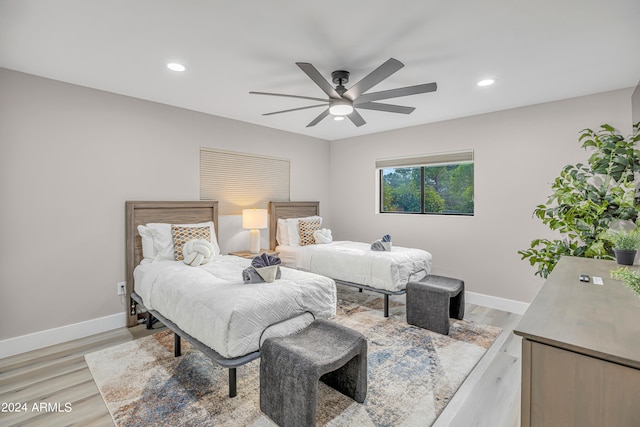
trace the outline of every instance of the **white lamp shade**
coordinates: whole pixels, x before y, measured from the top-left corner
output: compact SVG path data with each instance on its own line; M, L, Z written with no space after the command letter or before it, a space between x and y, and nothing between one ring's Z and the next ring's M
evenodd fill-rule
M242 227L245 229L262 229L267 228L267 209L244 209L242 212Z

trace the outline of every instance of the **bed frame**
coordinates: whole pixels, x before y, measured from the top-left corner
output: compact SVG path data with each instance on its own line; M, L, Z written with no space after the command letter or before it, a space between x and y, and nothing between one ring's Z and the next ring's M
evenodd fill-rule
M174 332L174 356L181 356L181 337L210 358L221 367L229 369L229 397L236 397L236 368L260 357L259 351L235 358L226 358L180 329L177 325L156 311L146 309L140 296L135 293L133 271L142 259L142 242L136 226L153 222L178 224L195 223L213 221L216 235L218 235L218 201L169 202L163 201L127 201L125 205L126 215L126 299L128 303L125 309L128 328L137 325L141 317L146 317L147 328L151 330L153 317L157 318L168 328Z
M269 202L270 228L270 249L274 251L277 245L276 239L277 220L280 219L303 217L319 215L319 202ZM334 279L335 282L344 285L358 288L361 293L364 289L370 291L383 294L384 298L384 317L389 317L389 295L401 295L406 293L406 290L392 291L376 288L361 284Z

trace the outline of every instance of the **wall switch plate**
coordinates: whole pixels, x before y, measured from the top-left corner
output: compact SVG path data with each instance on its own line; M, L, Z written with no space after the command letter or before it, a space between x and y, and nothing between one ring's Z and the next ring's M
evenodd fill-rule
M118 282L117 285L117 295L124 295L125 293L126 286L126 282Z

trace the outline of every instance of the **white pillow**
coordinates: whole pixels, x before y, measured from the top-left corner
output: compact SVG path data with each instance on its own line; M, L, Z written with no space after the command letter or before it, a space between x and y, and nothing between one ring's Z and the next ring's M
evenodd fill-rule
M155 256L153 237L151 231L148 227L140 224L137 228L142 241L142 251L143 259L141 263L151 262Z
M287 224L285 219L279 218L277 221L277 225L276 236L277 244L283 246L288 246L289 242Z
M322 223L322 217L318 216L308 216L310 217L298 218L289 218L285 221L287 221L287 228L288 232L289 246L300 246L301 244L298 222L300 220L320 220L320 226Z
M153 241L153 261L170 260L175 260L172 234L171 233L171 224L163 223L150 223L146 225L148 232L152 237ZM214 223L211 221L207 222L194 224L173 224L184 227L200 227L209 226L212 246L214 255L219 255L220 251L215 233ZM147 258L144 249L144 242L143 245L143 256ZM140 229L140 225L138 229L141 236Z
M316 244L327 244L332 242L332 233L330 229L327 229L323 228L313 232L313 236Z

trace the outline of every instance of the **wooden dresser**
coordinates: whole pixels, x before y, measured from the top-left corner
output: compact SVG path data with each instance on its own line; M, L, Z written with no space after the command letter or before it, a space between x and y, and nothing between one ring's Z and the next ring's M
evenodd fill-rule
M615 262L563 256L513 332L522 337L522 393L521 398L522 426L578 426L583 427L594 426L640 426L640 299L621 282L610 279L610 271L618 266ZM590 283L579 282L580 274L588 274L591 278ZM593 276L603 277L604 286L593 284Z

